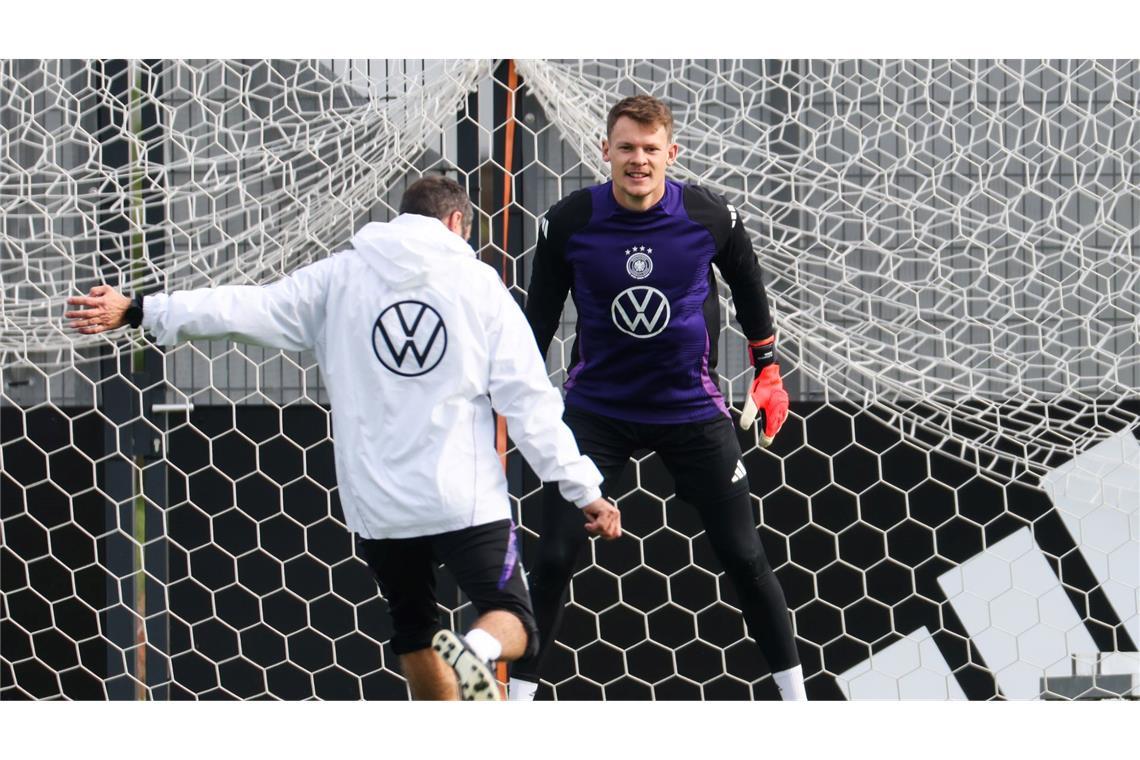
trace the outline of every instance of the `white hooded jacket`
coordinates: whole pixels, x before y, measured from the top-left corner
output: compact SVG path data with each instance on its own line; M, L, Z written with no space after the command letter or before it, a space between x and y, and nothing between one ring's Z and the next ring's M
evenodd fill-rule
M353 248L304 267L267 286L226 286L146 296L142 325L163 345L196 338L229 337L236 341L290 350L314 349L331 399L337 479L347 527L365 538L402 538L446 532L510 517L506 478L494 445L492 408L505 417L515 443L541 480L558 482L562 495L580 508L600 497L601 475L590 460L580 454L569 429L561 422L562 399L549 381L527 320L492 268L476 260L470 247L436 218L405 213L389 223L369 223L353 237Z

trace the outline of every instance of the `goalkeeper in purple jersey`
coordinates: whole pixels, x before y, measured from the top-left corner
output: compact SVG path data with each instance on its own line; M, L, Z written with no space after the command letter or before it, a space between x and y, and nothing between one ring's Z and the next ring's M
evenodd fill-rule
M676 482L678 495L697 507L710 543L736 589L751 636L757 641L784 699L806 699L803 677L783 591L769 564L755 526L747 477L733 424L716 382L717 338L720 329L714 263L729 284L756 373L740 423L747 429L759 417L761 443L768 446L786 417L788 402L774 358L775 334L758 263L738 212L715 193L666 179L666 168L676 160L679 146L672 141L673 119L666 104L642 95L622 100L609 113L602 158L612 165L612 181L571 193L542 218L525 312L544 356L557 328L567 293L572 293L579 315L565 390L565 420L582 450L604 474L603 493L615 485L634 450L656 450ZM553 489L543 488L543 527L532 572L532 594L541 642L539 653L512 666L511 699L533 699L545 657L557 634L570 577L586 541L580 514Z

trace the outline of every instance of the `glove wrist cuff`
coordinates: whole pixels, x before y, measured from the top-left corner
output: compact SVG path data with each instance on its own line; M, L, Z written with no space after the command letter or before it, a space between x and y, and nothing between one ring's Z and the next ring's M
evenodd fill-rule
M776 341L774 335L761 341L749 341L749 348L750 361L757 374L766 367L772 365L775 361L775 347Z

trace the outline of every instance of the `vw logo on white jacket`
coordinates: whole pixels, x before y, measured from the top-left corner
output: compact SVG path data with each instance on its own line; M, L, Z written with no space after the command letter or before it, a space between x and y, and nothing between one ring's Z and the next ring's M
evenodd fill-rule
M417 377L433 370L441 362L447 346L447 329L438 311L426 303L414 300L403 300L385 308L375 322L373 336L373 347L377 357L383 366L395 374L408 377Z

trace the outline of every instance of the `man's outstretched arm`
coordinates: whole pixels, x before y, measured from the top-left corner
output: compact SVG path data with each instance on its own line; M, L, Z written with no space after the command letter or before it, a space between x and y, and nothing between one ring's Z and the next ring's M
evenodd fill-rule
M141 303L141 326L151 332L160 344L167 345L198 338L229 338L240 342L289 350L301 350L312 348L323 325L331 259L325 259L266 286L222 286L146 296ZM105 284L93 287L87 296L75 296L68 299L68 304L79 308L65 312L69 328L84 334L96 334L124 327L131 315L132 300Z

